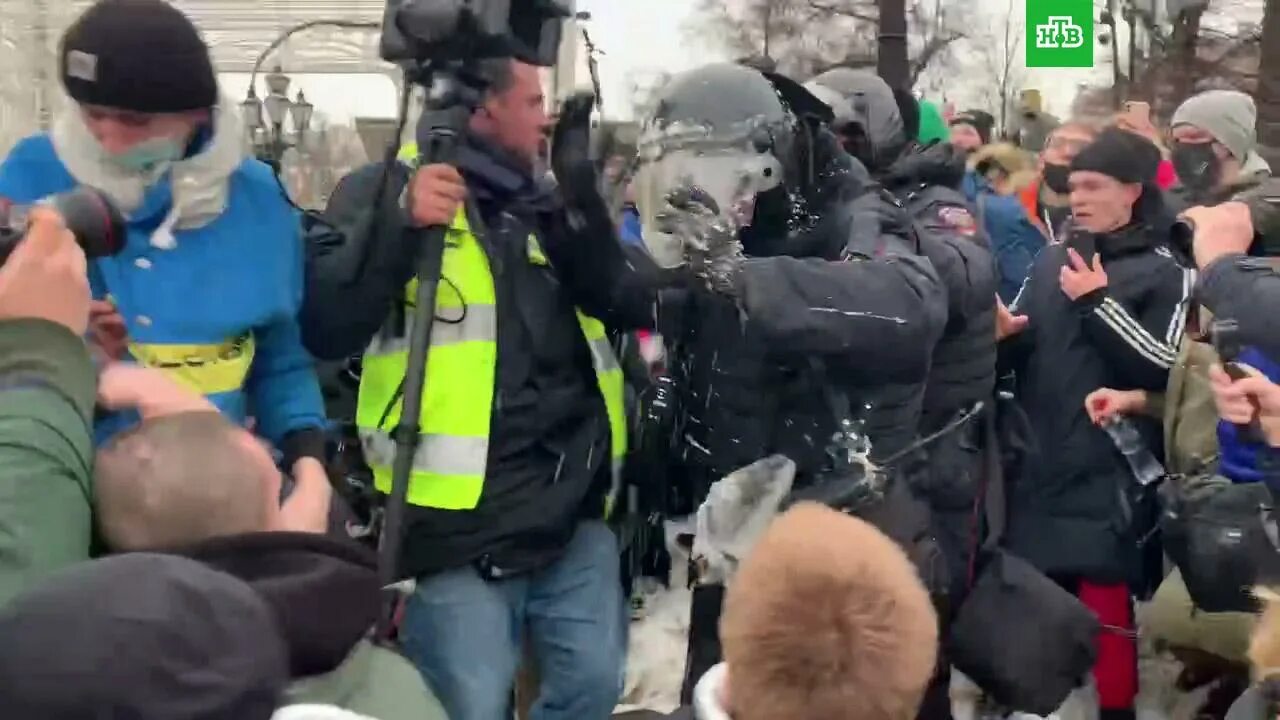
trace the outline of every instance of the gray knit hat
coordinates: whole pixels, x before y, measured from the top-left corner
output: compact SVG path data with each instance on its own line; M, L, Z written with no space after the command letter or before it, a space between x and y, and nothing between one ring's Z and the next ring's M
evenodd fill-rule
M1193 96L1185 101L1174 113L1172 126L1191 125L1208 132L1240 162L1244 164L1255 151L1257 144L1255 130L1257 112L1254 100L1247 94L1233 90L1210 90Z

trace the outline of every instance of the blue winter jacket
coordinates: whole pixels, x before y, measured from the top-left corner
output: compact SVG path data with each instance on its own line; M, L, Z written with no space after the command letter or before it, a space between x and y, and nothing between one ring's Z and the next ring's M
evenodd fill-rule
M1220 420L1217 431L1220 449L1220 474L1237 483L1262 481L1267 479L1264 469L1259 466L1260 453L1272 453L1271 449L1263 444L1246 442L1240 435L1236 425ZM1252 347L1247 347L1240 354L1239 361L1258 370L1267 376L1272 382L1280 382L1280 364L1270 359L1257 349ZM1280 490L1280 486L1273 489Z
M173 206L171 171L145 191L141 205L129 214L126 245L119 255L90 261L90 280L95 299L111 298L123 317L129 332L129 355L142 365L162 368L184 384L205 394L224 414L240 423L252 415L259 433L278 447L291 432L324 427L323 404L311 357L302 346L296 317L303 297L303 250L298 216L284 198L271 170L263 163L232 154L226 160L229 171L225 209L205 224L168 233L161 229ZM25 205L80 185L59 156L49 135L36 135L19 142L0 165L0 198ZM138 421L134 413L120 413L101 419L95 429L98 443ZM209 137L196 148L214 144Z
M643 243L642 230L640 217L638 209L634 205L628 204L623 209L620 231L621 238L625 243L638 245Z
M1017 295L1036 257L1047 242L1043 234L1030 220L1016 197L1000 195L993 190L984 178L974 171L968 171L961 187L982 219L982 223L990 239L1000 274L998 294L1006 305L1010 304Z

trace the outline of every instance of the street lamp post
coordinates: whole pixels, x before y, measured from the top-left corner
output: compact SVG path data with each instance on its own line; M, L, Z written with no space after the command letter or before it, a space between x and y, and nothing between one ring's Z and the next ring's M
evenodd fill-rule
M255 155L278 172L284 155L290 148L301 148L306 141L314 106L306 100L304 93L300 90L293 101L288 96L291 79L278 67L264 79L268 90L266 97L260 100L252 83L241 106L246 130L253 145ZM285 127L290 124L292 132Z

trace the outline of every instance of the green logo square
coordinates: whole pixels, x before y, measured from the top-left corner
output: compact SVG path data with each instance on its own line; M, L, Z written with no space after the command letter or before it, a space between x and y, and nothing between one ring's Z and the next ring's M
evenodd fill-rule
M1088 68L1094 66L1094 24L1092 0L1026 0L1026 66L1034 68Z

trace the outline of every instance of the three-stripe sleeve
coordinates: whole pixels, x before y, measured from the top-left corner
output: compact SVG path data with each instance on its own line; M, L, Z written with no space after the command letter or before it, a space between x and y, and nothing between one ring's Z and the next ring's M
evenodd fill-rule
M1168 373L1178 358L1178 349L1184 335L1195 279L1195 271L1178 267L1171 261L1160 264L1150 289L1140 297L1126 298L1105 291L1083 305L1085 334L1127 387L1161 391L1165 388Z

